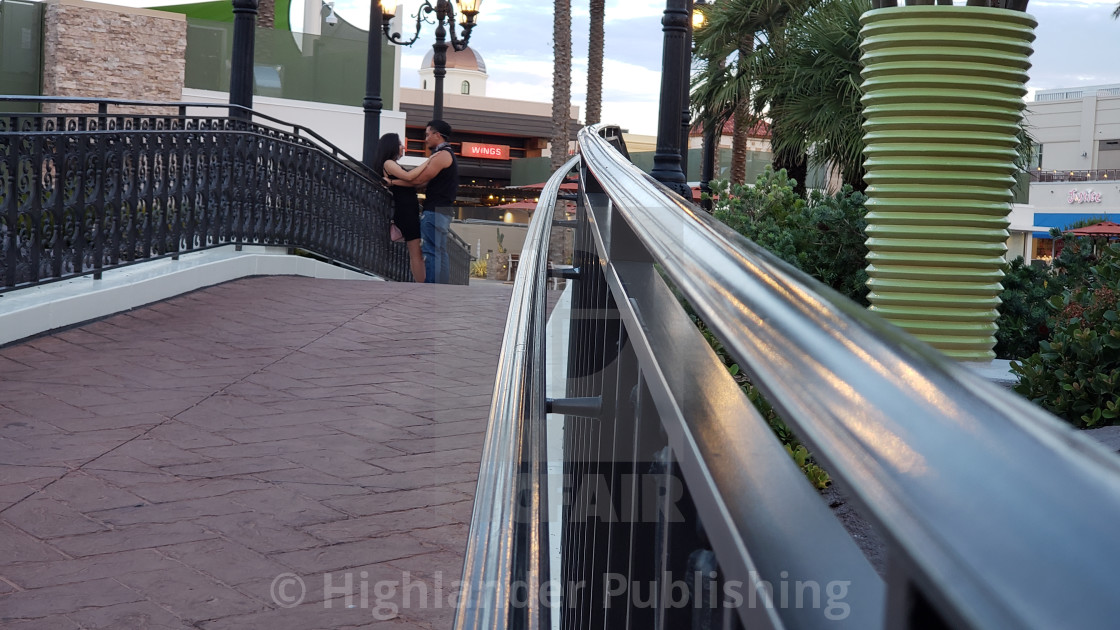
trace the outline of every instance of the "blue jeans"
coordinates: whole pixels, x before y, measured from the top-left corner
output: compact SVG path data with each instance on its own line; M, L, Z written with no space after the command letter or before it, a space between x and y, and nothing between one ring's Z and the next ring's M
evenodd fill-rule
M447 240L451 222L451 216L432 211L424 211L421 218L422 251L425 262L426 283L439 283L448 284L450 280L450 273L449 256L447 248Z

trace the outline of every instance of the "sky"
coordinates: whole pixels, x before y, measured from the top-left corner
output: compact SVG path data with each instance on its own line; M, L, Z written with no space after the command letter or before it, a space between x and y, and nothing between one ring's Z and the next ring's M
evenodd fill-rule
M1107 84L1120 84L1120 21L1110 18L1119 0L1031 0L1027 11L1039 21L1028 90ZM603 122L617 124L635 133L656 134L662 39L661 20L666 0L607 0L606 9L603 103ZM487 96L546 102L551 102L553 65L552 26L553 1L547 0L481 0L479 19L471 38L471 46L482 55L488 68ZM572 1L572 100L583 116L587 76L589 19L586 1ZM418 68L434 40L434 26L426 24L419 40L411 47L402 49L401 83L405 87L420 87ZM367 25L371 0L335 0L335 12L354 25ZM118 0L114 3L148 6L176 3L168 0ZM413 16L422 0L400 0L406 13Z

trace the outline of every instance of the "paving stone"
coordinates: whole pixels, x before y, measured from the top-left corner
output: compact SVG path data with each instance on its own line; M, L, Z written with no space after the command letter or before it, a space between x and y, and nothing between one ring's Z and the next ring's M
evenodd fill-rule
M43 618L31 620L15 621L3 623L2 626L5 630L81 630L81 626L67 617L59 615L55 615L48 618ZM1 616L0 621L4 621Z
M243 614L264 609L263 603L215 581L189 567L179 565L165 570L150 572L129 572L115 578L120 582L169 610L177 616L192 622Z
M263 488L269 484L253 478L200 479L182 479L169 475L163 475L156 481L144 480L129 487L129 491L151 503L162 503L210 497L220 497L233 492ZM146 501L137 501L136 504L141 504Z
M0 464L0 483L7 485L21 483L39 486L44 484L36 483L42 480L54 481L63 476L69 469L63 466L32 466Z
M198 464L190 464L165 467L165 470L177 476L189 479L205 478L210 479L243 475L251 473L292 468L296 466L289 460L273 456L265 456L239 459L231 458L221 459Z
M67 614L89 607L103 607L112 605L139 601L143 599L141 595L113 579L98 579L80 583L46 587L13 593L3 596L0 607L0 621L23 619L34 619Z
M360 496L348 496L326 501L326 505L347 513L362 516L387 513L469 500L473 498L473 492L469 494L438 488L424 488L415 490L367 494Z
M43 539L102 531L109 528L60 502L41 495L37 495L26 499L4 511L4 518L12 522L18 522L21 529L38 538Z
M276 560L292 568L300 574L319 574L416 555L426 551L416 540L403 535L391 536L369 539L370 530L366 530L365 535L352 538L359 541L279 554L275 556Z
M0 518L0 574L2 574L3 566L24 562L37 562L57 560L65 558L64 554L57 549L38 540L19 529L15 527L6 519Z
M233 444L232 440L220 435L200 429L191 425L176 420L172 420L156 427L147 433L147 437L165 441L183 449L192 449L210 447L215 447Z
M79 558L28 563L13 564L0 569L10 579L23 588L32 589L110 578L134 571L139 572L160 570L172 568L176 563L154 550L146 549Z
M379 514L306 527L305 531L327 542L341 543L366 539L375 534L381 536L388 534L409 532L418 527L438 527L451 524L469 524L472 501L468 500L459 503ZM448 507L462 505L457 509Z
M76 471L65 476L43 490L44 495L60 501L81 512L88 512L140 504L144 501L138 496L122 489L111 485L100 479L79 471Z
M159 548L158 552L205 575L211 576L226 584L235 585L264 580L270 580L282 573L289 572L290 568L273 561L265 554L253 550L233 541L221 539L211 539L202 541L178 544ZM268 601L266 596L262 601Z
M346 518L346 514L316 501L301 496L289 490L276 487L233 493L222 497L253 512L271 515L278 522L297 527L318 523L324 523Z
M211 497L159 503L147 503L140 505L123 507L89 513L90 517L117 527L145 523L173 523L193 519L202 516L218 516L249 511L247 508L230 500L231 493L220 497Z
M250 513L240 513L231 515L201 518L194 521L210 530L220 533L223 537L237 542L251 549L264 553L275 553L312 548L322 545L323 541L293 527L276 521L270 514Z
M133 440L116 449L113 455L123 455L156 467L165 467L188 464L204 463L211 460L207 457L198 453L185 450L170 442L158 439L147 438Z
M85 609L69 614L68 618L81 624L82 628L88 630L180 630L196 627L150 601L142 601L98 608Z
M52 544L67 554L77 557L148 548L183 542L195 541L213 537L216 535L190 522L171 523L140 524L118 528L111 531L54 539Z

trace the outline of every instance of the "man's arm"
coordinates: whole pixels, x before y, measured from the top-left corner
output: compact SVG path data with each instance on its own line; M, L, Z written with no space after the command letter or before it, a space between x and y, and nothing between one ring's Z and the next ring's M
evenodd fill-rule
M394 161L387 161L385 164L385 171L387 175L387 179L394 179L407 183L412 181L427 168L430 160L426 160L411 171L407 171Z
M393 179L390 185L396 185L416 187L422 187L444 169L450 166L452 162L452 157L448 151L440 151L430 157L425 168L410 180Z

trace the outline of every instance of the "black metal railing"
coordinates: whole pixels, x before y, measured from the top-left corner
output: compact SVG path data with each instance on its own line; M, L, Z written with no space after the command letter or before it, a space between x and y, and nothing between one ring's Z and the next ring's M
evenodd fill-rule
M388 239L392 200L383 184L361 164L310 130L247 109L239 119L224 115L239 108L223 104L165 103L98 99L0 96L0 102L39 102L51 108L77 110L66 113L0 113L0 292L85 274L99 276L104 269L226 245L266 245L302 249L341 265L396 280L410 279L406 248ZM469 249L452 247L452 281L464 285L469 274Z
M544 357L566 349L542 345L547 217L535 216L515 286L481 471L463 588L490 596L461 598L456 628L545 627L555 614L562 628L1001 628L1110 627L1120 612L1111 584L1120 545L1112 530L1120 515L1120 459L1032 404L986 381L774 257L636 170L591 129L579 134L581 179L567 352L566 397L543 402ZM797 466L681 304L691 308L884 539L887 564L881 577ZM563 422L563 478L541 481L542 441L556 422ZM552 500L562 501L561 549L552 555L538 526ZM547 581L545 567L559 560L559 580Z
M1120 169L1067 170L1046 170L1037 169L1029 171L1030 181L1035 182L1089 182L1093 181L1106 182L1120 180Z

